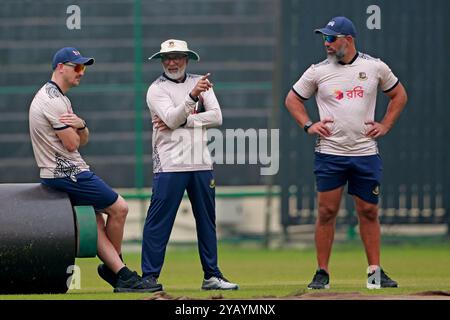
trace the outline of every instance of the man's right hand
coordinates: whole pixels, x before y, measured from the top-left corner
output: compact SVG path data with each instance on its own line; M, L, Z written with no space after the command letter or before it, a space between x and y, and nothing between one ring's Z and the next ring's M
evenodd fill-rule
M333 134L332 133L330 129L327 125L327 123L332 123L335 121L329 118L327 118L323 120L315 123L308 129L307 133L313 135L311 134L316 134L324 138L329 137Z
M197 99L201 93L206 91L210 89L213 85L208 79L208 77L212 74L208 73L206 75L202 76L190 93L192 97L196 97Z

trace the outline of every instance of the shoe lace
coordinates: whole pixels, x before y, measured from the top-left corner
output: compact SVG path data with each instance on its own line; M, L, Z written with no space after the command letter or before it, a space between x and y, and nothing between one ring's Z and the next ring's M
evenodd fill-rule
M219 282L231 282L221 274L220 274L216 276L205 277L205 279L209 279L208 280L212 278L216 278Z
M152 285L157 284L157 279L155 277L151 276L149 277L143 278L143 281L147 283L152 284Z
M386 272L382 269L380 271L380 277L385 280L391 280L391 279Z
M313 282L320 282L318 283L326 282L327 280L327 273L326 275L325 271L320 270L316 272L313 278Z

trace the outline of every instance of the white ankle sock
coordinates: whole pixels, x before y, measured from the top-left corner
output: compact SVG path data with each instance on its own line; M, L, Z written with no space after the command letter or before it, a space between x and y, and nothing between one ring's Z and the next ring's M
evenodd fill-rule
M378 269L380 267L377 265L369 265L368 268L368 273L371 273Z

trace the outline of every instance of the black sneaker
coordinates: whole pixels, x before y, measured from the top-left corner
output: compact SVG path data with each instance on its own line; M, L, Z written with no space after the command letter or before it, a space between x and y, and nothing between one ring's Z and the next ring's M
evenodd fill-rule
M367 286L368 289L393 288L394 288L398 287L398 283L390 278L384 271L382 268L378 267L377 269L370 273L368 273Z
M114 289L114 293L127 292L151 292L162 291L162 285L155 282L157 281L151 281L147 278L143 279L135 272L133 272L131 277L126 280L122 279L123 278L118 277L116 285Z
M117 275L112 271L104 264L100 264L97 269L98 273L101 278L107 282L113 287L115 287L117 282Z
M328 289L330 288L329 283L329 275L326 271L322 269L318 269L315 274L311 283L309 284L307 288L310 289Z
M163 287L162 284L158 283L156 278L153 276L149 276L141 279L146 283L146 285L150 287L158 288L160 289L155 291L163 291Z

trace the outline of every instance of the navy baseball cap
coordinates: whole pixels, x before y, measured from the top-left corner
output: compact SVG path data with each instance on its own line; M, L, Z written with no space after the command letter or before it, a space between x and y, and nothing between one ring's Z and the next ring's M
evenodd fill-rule
M325 35L330 35L334 36L339 35L351 35L352 37L356 37L356 30L352 21L345 17L341 16L337 17L332 18L324 28L314 30L315 33L321 33Z
M71 47L64 47L56 52L53 58L52 65L52 69L54 70L59 63L63 63L70 62L78 64L88 65L92 65L95 61L94 58L88 57L83 57L79 51L75 48Z

